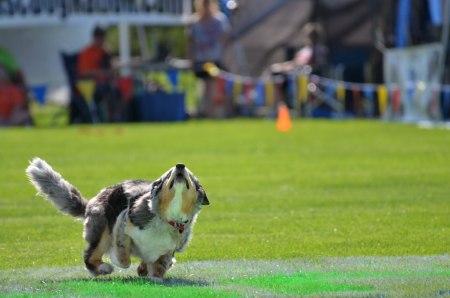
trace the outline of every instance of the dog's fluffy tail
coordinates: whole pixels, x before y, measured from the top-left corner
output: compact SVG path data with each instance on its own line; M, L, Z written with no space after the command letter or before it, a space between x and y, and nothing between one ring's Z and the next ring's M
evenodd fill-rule
M30 163L30 164L26 170L26 173L30 181L36 188L39 192L41 194L51 201L63 213L77 217L84 217L87 203L83 198L79 191L72 185L61 177L61 175L55 171L43 160L36 157Z

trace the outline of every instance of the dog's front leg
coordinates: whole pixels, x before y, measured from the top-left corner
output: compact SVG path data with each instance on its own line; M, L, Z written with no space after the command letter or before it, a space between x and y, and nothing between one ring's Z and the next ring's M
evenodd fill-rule
M159 264L159 259L154 263L147 263L143 261L142 260L137 269L137 271L138 275L142 277L148 276L153 282L161 283L163 280L163 278L165 271L164 267Z
M154 263L147 263L143 261L141 261L141 262L137 268L137 272L139 276L144 277L148 276L152 281L157 282L159 283L163 281L162 277L165 273L160 274L162 272L160 267L155 267L158 261ZM161 272L160 273L155 275L155 270L156 268L156 272Z
M157 260L153 263L147 263L142 260L137 269L138 275L143 277L148 276L152 281L157 282L162 282L165 274L172 266L174 264L173 260L174 252L171 252L162 256Z
M152 270L152 275L149 274L151 280L162 281L165 274L172 266L173 264L173 260L174 252L169 252L168 254L164 255L161 256L157 261L153 263Z
M119 266L123 268L128 268L131 264L130 252L131 248L131 239L128 235L124 235L123 238L116 242L116 256L118 263Z
M148 276L148 267L146 262L142 261L141 262L137 268L137 272L139 276L144 277Z
M115 263L119 266L123 268L127 268L130 266L131 262L130 254L131 250L131 239L126 233L126 229L129 222L127 214L129 209L126 209L121 212L116 221L114 228L114 244L113 242L114 247L113 252L114 250Z

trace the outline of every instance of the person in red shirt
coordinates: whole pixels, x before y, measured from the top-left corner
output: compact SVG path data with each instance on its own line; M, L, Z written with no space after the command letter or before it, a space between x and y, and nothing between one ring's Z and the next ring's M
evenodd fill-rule
M123 109L118 89L114 83L113 76L113 72L110 53L105 49L106 34L106 30L100 27L96 27L93 32L91 43L79 53L77 64L77 77L80 79L95 79L96 85L93 97L94 107L94 121L99 122L114 122L121 121Z
M98 82L103 82L108 79L111 74L111 57L105 46L106 30L100 27L96 27L93 32L93 38L92 43L82 50L79 55L77 68L78 72L78 76L81 78L94 78Z
M6 68L0 65L0 126L30 125L31 125L32 121L24 94L19 86L13 84L9 79L8 74Z

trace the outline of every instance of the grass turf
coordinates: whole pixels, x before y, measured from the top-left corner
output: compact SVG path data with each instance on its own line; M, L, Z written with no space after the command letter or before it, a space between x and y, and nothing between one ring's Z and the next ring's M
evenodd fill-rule
M35 156L44 158L71 183L78 187L87 199L93 196L103 187L131 178L156 178L176 162L184 162L200 179L207 191L212 206L206 206L200 215L193 240L185 253L178 255L178 261L234 259L281 259L327 257L433 255L447 254L450 246L450 206L448 198L450 191L450 132L445 130L422 130L410 125L363 121L295 121L292 132L285 134L276 132L274 122L261 120L236 120L223 122L195 121L185 123L63 127L55 128L0 129L2 170L0 176L0 269L52 266L80 266L83 247L81 223L60 214L49 203L38 197L26 180L24 172L28 160Z
M141 297L145 296L166 297L262 297L291 296L372 297L435 297L449 295L448 280L450 275L449 256L434 256L432 257L370 257L348 258L330 258L260 261L243 260L235 261L217 261L183 262L171 270L162 284L154 284L143 278L131 276L125 271L119 271L108 277L90 278L80 267L21 269L0 271L0 290L4 291L3 296L10 297L30 296L51 297Z

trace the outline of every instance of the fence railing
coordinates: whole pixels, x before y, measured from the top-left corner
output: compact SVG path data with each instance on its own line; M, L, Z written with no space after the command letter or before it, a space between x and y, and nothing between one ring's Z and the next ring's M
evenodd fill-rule
M127 19L127 21L145 23L146 19L142 18L135 19L136 16L147 16L147 23L161 23L161 25L175 25L182 22L192 11L192 0L0 0L0 27L6 27L15 26L28 23L33 20L40 20L43 22L69 20L75 18L79 19L94 18L106 21L113 22L115 18Z

